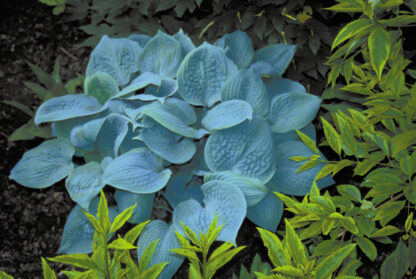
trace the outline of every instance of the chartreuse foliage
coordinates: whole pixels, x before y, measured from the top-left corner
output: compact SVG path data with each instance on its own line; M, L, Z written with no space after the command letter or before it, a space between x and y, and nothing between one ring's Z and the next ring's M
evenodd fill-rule
M307 161L298 171L304 170L318 163L329 162L317 175L316 181L329 174L335 175L344 168L352 168L354 175L362 177L360 188L353 185L338 185L338 192L342 195L332 197L327 193L320 197L316 189L300 203L286 197L285 203L292 211L299 214L290 221L299 227L306 238L315 236L314 231L321 231L323 222L333 229L329 233L331 239L320 243L314 251L326 251L330 247L335 247L339 237L342 242L355 242L369 259L376 260L377 250L373 242L393 243L389 236L403 232L402 237L408 244L400 240L394 252L386 258L380 271L381 278L401 278L408 270L413 271L415 250L414 243L413 217L416 200L416 124L416 86L408 83L412 80L414 70L406 68L411 62L404 56L400 28L416 22L416 7L412 1L337 1L340 3L328 9L340 12L362 12L362 17L348 24L339 32L332 45L333 53L328 62L331 68L328 82L334 86L340 74L345 79L346 85L337 85L326 96L350 101L333 106L324 106L330 111L331 119L321 118L327 145L341 158L337 161L328 162L318 155L307 157L291 157L296 161ZM401 224L393 221L402 213L407 215L406 222ZM309 142L308 146L313 152L316 148L312 142L302 135L303 139ZM313 212L301 212L302 207L317 209ZM351 102L355 103L354 107L349 106ZM284 199L282 195L278 193L279 198Z
M58 15L64 12L67 0L39 0L39 2L40 2L49 6L55 7L53 9L53 14Z
M233 275L232 279L239 279L237 278L244 279L256 279L257 277L255 274L256 271L265 275L271 275L271 268L270 264L266 262L262 262L261 258L260 258L259 254L256 254L253 259L253 261L248 272L247 268L243 265L241 265L239 276L238 276L234 274Z
M199 236L190 228L183 224L182 225L184 233L189 240L190 238L191 244L181 233L177 232L175 233L180 244L181 248L172 249L172 251L187 258L190 262L189 273L189 278L198 279L211 279L219 268L220 268L228 262L240 251L246 247L242 246L237 248L232 248L233 244L226 242L211 252L210 248L219 235L223 226L217 227L217 218L216 216L210 225L206 234L199 232Z
M308 193L315 176L326 163L318 164L306 172L295 173L300 164L289 159L293 156L311 156L311 151L296 136L295 130L301 130L314 139L315 131L311 124L320 106L320 98L307 92L301 84L282 77L295 52L295 45L273 44L255 51L248 35L240 30L219 39L216 45L204 43L197 48L182 30L172 36L159 31L154 38L139 34L125 38L115 39L104 36L92 53L87 68L83 94L72 94L49 99L40 106L34 118L36 124L51 123L56 137L27 152L11 171L10 178L27 187L36 188L47 187L65 178L65 185L72 199L78 204L68 217L59 251L63 253L88 253L92 251L94 228L90 226L80 208L92 214L97 207L94 199L106 184L115 188L116 211L121 211L137 203L129 222L140 223L150 218L155 192L163 191L173 211L172 222L168 224L160 220L154 220L146 226L138 241L138 257L143 258L147 245L160 238L150 265L166 262L171 263L162 271L161 278L170 278L183 262L183 258L169 250L181 247L174 230L182 232L182 223L194 231L206 233L214 217L218 215L218 223L223 226L217 238L234 244L239 229L246 216L257 225L270 230L276 230L282 216L283 204L272 192L303 196ZM320 188L331 185L333 181L328 176L317 183ZM83 158L85 163L73 164L74 156Z
M108 244L114 233L122 227L132 215L134 209L136 205L131 206L113 218L111 218L111 212L107 205L107 201L103 192L101 191L97 212L95 216L84 211L82 211L95 229L94 235L92 256L89 256L85 253L62 255L47 259L51 261L66 264L77 268L77 270L64 270L61 272L69 278L97 278L120 279L125 278L156 279L168 263L160 263L150 267L149 262L155 251L158 240L155 241L146 248L145 255L136 265L131 257L130 250L138 248L133 244L139 236L148 222L144 222L135 226L126 233L124 237L119 236ZM42 258L43 273L45 279L57 279L55 273L49 266L44 258ZM1 272L0 278L14 278Z
M324 255L318 255L314 254L310 255L306 247L296 233L290 222L285 219L286 231L283 241L278 236L267 230L258 228L262 240L268 251L268 256L274 267L272 275L264 274L260 272L255 272L258 279L267 278L276 278L280 279L287 278L311 278L315 279L338 278L361 278L355 276L355 269L358 267L354 263L356 258L355 251L355 244L347 244L333 251L332 253ZM342 264L347 261L350 264Z
M69 94L73 94L78 86L82 85L83 81L83 76L80 75L64 84L63 83L60 76L60 71L59 60L57 59L54 66L53 71L50 75L35 65L29 63L29 65L32 70L41 84L37 84L32 82L24 82L25 86L35 93L38 98L43 102L51 98ZM51 137L51 131L50 127L39 127L35 125L34 120L35 111L34 111L29 107L15 100L8 100L3 102L16 108L28 115L31 119L26 123L14 131L9 137L9 141L26 140L32 139L36 137L44 138L46 139Z

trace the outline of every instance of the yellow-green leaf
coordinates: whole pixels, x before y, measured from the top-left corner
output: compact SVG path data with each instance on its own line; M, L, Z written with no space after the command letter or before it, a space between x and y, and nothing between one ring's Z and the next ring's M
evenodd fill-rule
M340 266L342 262L355 248L356 244L350 244L333 253L320 262L320 264L316 267L315 278L318 279L326 279Z
M51 261L58 262L75 266L76 267L87 269L98 269L98 268L92 258L85 254L71 254L67 255L60 255L53 258L46 258Z
M303 143L312 151L316 154L319 154L318 148L316 147L316 143L309 137L305 134L299 131L296 131L297 134Z
M367 19L358 19L346 25L338 34L334 40L333 44L332 45L331 50L346 40L347 40L356 34L368 28L372 25L372 21Z
M400 230L396 227L389 225L386 226L377 231L372 234L371 233L371 237L383 237L392 235L399 232Z
M387 223L398 215L405 205L406 201L391 201L386 203L379 208L378 207L376 215L374 219L375 221L379 220L382 226L385 226Z
M393 157L403 150L414 144L416 144L416 130L411 130L395 135L392 139L392 155Z
M115 218L112 224L111 224L109 233L115 232L116 231L124 225L131 216L134 209L136 205L132 205L134 206L128 208L118 215Z
M54 272L47 263L45 259L42 257L41 256L44 279L55 279L57 278L55 273ZM0 278L5 279L13 279L13 277L9 276L6 274L3 276L0 271Z
M286 262L286 258L284 249L282 243L278 237L273 233L267 230L258 227L257 229L259 232L264 245L267 249L268 251L268 255L270 260L274 266L280 266L288 264L288 262Z
M368 39L368 44L370 55L370 61L373 68L374 69L379 80L381 79L382 72L385 65L389 56L391 45L388 33L382 28L379 28L372 31Z
M411 228L413 220L413 212L411 212L411 213L407 218L405 224L405 228L406 232L410 232L409 231Z
M137 248L137 247L131 244L127 241L125 239L119 238L117 239L116 239L109 244L108 243L108 247L109 249L126 250L133 249Z
M351 217L345 217L345 218L340 220L340 221L344 228L351 232L351 233L356 234L358 233L358 229L356 225L355 220Z
M325 136L326 139L331 148L339 155L341 154L341 140L340 136L335 129L325 118L321 117L321 121L323 125L323 128Z
M286 234L285 238L287 247L296 265L301 264L305 265L308 261L307 259L305 247L304 248L303 244L291 225L287 219L285 219L286 233Z
M371 261L374 261L377 255L377 251L376 247L372 241L367 238L363 237L357 237L353 239L358 243L358 245L359 247Z

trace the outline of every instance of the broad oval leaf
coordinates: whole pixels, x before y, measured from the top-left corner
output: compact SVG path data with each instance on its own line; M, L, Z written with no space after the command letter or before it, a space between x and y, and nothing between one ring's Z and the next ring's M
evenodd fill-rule
M217 239L217 240L235 243L237 233L246 215L247 205L243 194L237 187L228 182L212 180L204 184L201 188L204 195L204 206L195 200L191 199L180 203L175 209L173 216L173 224L176 230L184 234L181 222L189 227L195 232L201 231L207 233L209 226L218 214L217 225L224 225Z
M118 84L110 75L104 72L97 71L94 75L90 76L85 79L84 86L85 94L91 96L95 97L102 105L109 99L114 96L116 96L119 92Z
M179 67L177 75L179 93L184 100L190 104L200 106L208 106L210 107L220 100L221 88L228 77L238 70L233 62L227 58L225 52L221 48L205 43L194 50L187 55Z
M276 164L276 159L273 142L269 125L263 119L255 118L250 122L245 122L229 129L214 131L208 139L205 148L205 157L206 163L210 170L215 171L224 171L229 170L242 175L256 178L265 183L273 176Z
M301 84L298 82L289 79L283 78L269 78L264 80L264 83L268 91L270 96L273 97L276 95L280 95L286 93L294 92L307 93L305 87Z
M238 187L245 197L246 198L247 206L251 207L257 204L268 194L269 190L258 179L246 177L229 171L219 172L209 173L204 176L204 181L205 183L213 180L222 181L228 182Z
M173 175L166 187L165 196L172 208L176 208L177 205L186 200L193 199L201 203L203 202L203 194L201 190L201 183L198 181L189 181L190 175L182 171L181 171Z
M173 35L173 38L179 42L181 46L182 51L182 55L185 56L190 52L195 49L195 47L193 43L189 37L183 32L182 27L177 33Z
M70 140L73 145L84 150L92 150L94 146L99 130L100 131L101 127L105 120L105 118L98 118L100 119L95 119L88 122L84 124L79 125L73 128L70 133Z
M58 121L63 120L96 114L105 110L106 106L102 106L98 100L94 97L81 94L71 94L52 98L41 104L36 113L34 120L36 125L41 123Z
M137 251L139 262L148 245L157 239L160 239L157 245L154 253L149 263L149 268L154 265L160 263L167 262L169 263L163 270L158 278L163 279L171 279L184 261L183 257L171 251L173 249L181 248L176 236L173 224L167 224L161 220L153 220L144 228L137 243Z
M170 131L155 121L148 117L145 117L142 122L145 127L141 130L140 134L137 138L143 141L150 150L167 161L171 163L178 164L182 164L192 159L196 151L196 147L195 143L191 140L187 138L182 139L181 136Z
M83 211L80 205L76 205L71 211L66 221L64 228L60 245L58 252L68 254L78 254L76 253L88 254L93 251L93 246L94 234L95 230L91 222L86 216ZM89 213L95 216L97 215L97 210L99 202L99 197L92 199L89 209L88 213ZM108 207L110 221L114 220L117 214L117 211L115 207Z
M164 103L166 98L176 93L178 89L177 81L173 79L167 78L163 78L159 87L155 86L150 86L146 88L144 93L128 97L127 99L131 100L135 100L150 101L157 100L163 104Z
M75 168L65 181L66 188L72 200L79 204L84 210L88 210L91 200L98 195L98 194L105 185L101 180L101 176L103 172L100 164L96 162L91 162L84 165Z
M146 221L150 219L153 207L153 201L155 194L137 194L117 189L115 192L114 197L116 201L118 211L121 212L134 205L136 205L131 216L128 221L129 222L134 224L138 224Z
M274 175L268 184L276 186L279 192L289 195L303 196L309 193L313 182L317 174L324 165L322 163L308 170L297 173L297 171L304 162L296 162L290 159L291 157L296 156L311 157L314 153L300 141L287 141L277 146L277 164L278 166ZM333 180L328 176L317 181L317 186L321 189L330 185L333 184ZM319 155L323 158L325 157L321 154Z
M137 42L128 39L118 38L110 38L105 34L92 52L90 57L86 72L86 77L93 76L97 71L105 72L112 76L119 86L124 87L129 83L133 75L139 70L137 64L138 58L142 49Z
M257 116L266 116L269 112L270 102L270 98L266 88L261 78L251 69L246 69L238 72L233 75L227 80L222 88L221 93L221 100L223 101L236 99L243 100L249 103L253 110L253 114Z
M112 186L118 189L124 190L139 194L146 194L153 193L163 188L167 183L172 172L168 169L163 169L163 161L155 155L150 150L143 148L137 148L118 157L108 164L103 175L103 182Z
M151 38L150 36L143 34L132 34L127 38L130 40L134 41L139 44L139 45L142 49Z
M159 30L157 34L152 39L147 42L139 56L138 61L138 65L141 72L151 72L159 75L162 77L167 77L171 78L176 76L177 70L181 62L183 57L182 52L182 47L180 43L172 37Z
M378 78L380 80L385 65L388 59L391 45L389 35L385 30L381 28L377 28L370 33L368 40L368 44L370 56L370 62L372 66L375 71Z
M281 77L284 72L292 59L295 53L296 49L296 45L278 44L272 44L264 47L256 51L251 66L258 75L267 75L275 77Z
M127 134L128 130L128 125L129 121L121 115L114 113L106 117L97 135L96 143L99 152L102 157L117 157L119 153L119 148L124 139Z
M247 218L255 224L265 229L272 231L276 231L282 217L284 208L283 203L274 193L278 188L271 185L268 190L269 191L265 197L258 203L252 207L248 207L247 212ZM269 212L266 215L265 212Z
M55 139L53 140L45 141L40 145L26 152L16 165L12 168L9 178L14 180L24 186L31 188L45 188L50 186L64 178L71 173L74 167L72 162L72 158L75 152L74 147L67 141L59 139Z
M268 118L272 126L272 131L280 133L285 133L292 130L299 130L311 122L315 117L320 107L321 100L319 97L309 94L299 93L287 93L277 96L272 99L270 113Z
M250 104L244 101L240 100L230 100L228 101L222 102L211 109L207 113L202 120L202 125L207 129L212 131L215 130L219 130L229 128L237 125L241 123L246 120L251 120L253 112Z
M160 87L162 83L162 80L160 76L156 74L149 72L144 72L139 75L139 76L132 80L130 84L113 97L114 98L122 97L127 95L140 89L142 89L150 85L154 85L155 86Z
M254 56L254 50L252 44L251 38L246 34L248 33L238 30L234 32L227 34L220 38L216 41L216 45L223 48L226 54L238 67L240 69L246 68L251 62Z
M142 113L150 117L157 122L169 130L175 133L185 137L191 138L195 138L197 134L197 130L193 128L188 126L197 119L192 107L182 100L171 98L166 100L165 104L160 104L162 103L156 101L150 104L143 108Z

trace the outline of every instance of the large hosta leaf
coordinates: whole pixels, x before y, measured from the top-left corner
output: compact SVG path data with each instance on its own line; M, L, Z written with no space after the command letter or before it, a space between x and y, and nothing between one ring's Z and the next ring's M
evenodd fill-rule
M154 194L137 194L121 190L116 190L114 195L117 205L118 212L122 212L131 206L136 205L130 218L128 222L132 223L137 224L144 222L150 219L153 207Z
M161 86L162 80L160 76L156 74L149 72L144 72L139 75L139 76L132 80L130 84L113 97L114 98L122 97L130 94L131 93L144 88L150 85L153 85L159 87Z
M285 133L294 130L298 130L304 127L314 119L320 107L321 99L318 97L310 94L300 93L286 93L277 96L272 99L271 110L268 118L272 126L272 131L280 133Z
M163 169L163 161L150 151L144 148L137 148L118 157L108 164L103 175L103 182L119 189L128 191L139 194L146 194L153 193L163 188L167 183L172 172L168 169Z
M201 232L206 233L213 219L218 215L218 225L224 225L217 239L217 240L235 243L237 233L245 217L247 208L245 197L238 187L228 182L212 180L204 184L201 188L204 195L204 206L195 200L191 199L180 203L175 209L173 216L173 223L179 232L183 232L181 222L196 232L203 231Z
M177 74L179 93L186 102L193 105L211 106L220 100L221 88L223 84L230 75L237 71L236 65L226 57L224 50L218 47L205 43L194 50L187 55L180 66Z
M173 98L169 98L164 105L157 101L150 104L143 108L142 113L150 117L157 122L169 130L182 136L190 138L195 138L197 134L197 130L193 128L188 126L196 120L196 116L194 111L192 107L185 102L181 100Z
M260 77L250 69L245 69L247 70L242 70L230 77L226 82L222 88L221 93L221 101L237 99L243 100L249 103L253 110L253 115L265 116L268 114L270 105L270 98L267 89L264 84Z
M282 217L283 211L283 204L281 200L280 200L271 190L261 201L252 207L247 208L247 218L255 224L265 229L275 232ZM264 213L267 212L267 214Z
M203 195L201 189L201 182L193 180L189 181L190 177L189 173L181 171L175 174L169 181L166 187L166 193L165 191L166 198L171 206L171 207L175 208L178 204L189 199L193 199L201 203L203 202Z
M78 203L84 210L88 210L91 200L98 195L98 194L105 185L101 180L101 176L103 172L100 164L96 162L91 162L74 169L68 177L65 182L66 187L69 194L72 200Z
M136 99L146 101L150 101L157 100L161 102L162 103L164 103L166 98L172 95L177 92L178 88L178 85L176 80L168 78L163 78L160 86L159 87L155 86L150 86L146 88L144 93L129 97L127 98L131 100Z
M249 103L241 100L228 100L230 101L225 101L217 105L207 112L201 123L206 129L211 130L219 130L229 128L237 125L241 123L246 120L251 120L253 111Z
M90 76L85 79L84 86L85 94L95 97L102 105L109 99L119 93L118 83L108 74L104 72L96 72L94 75Z
M74 254L79 253L88 254L93 251L93 247L92 247L94 235L95 230L91 222L85 215L82 211L81 205L76 205L71 211L67 219L65 224L61 242L58 252L68 254ZM96 216L99 202L99 198L97 197L91 201L88 213ZM109 215L110 221L113 221L116 215L117 215L117 211L115 207L109 207Z
M238 67L240 69L246 68L252 60L254 55L254 51L250 37L244 32L239 30L232 33L226 34L224 36L217 40L216 45L221 47L225 50L226 54Z
M63 120L96 114L106 109L106 106L102 106L100 102L94 97L82 94L72 94L64 96L52 98L43 103L38 109L35 116L34 120L36 125L46 122L50 122Z
M251 66L257 74L261 75L265 74L271 76L278 77L282 76L293 57L296 49L296 45L278 44L269 45L260 49L255 52L253 60Z
M228 182L238 187L245 197L248 207L252 207L258 203L268 194L269 190L258 179L246 177L229 171L220 172L208 173L204 176L204 182L215 180Z
M183 32L182 28L172 37L176 40L181 44L182 54L184 56L190 52L195 49L195 47L193 43L189 37Z
M176 236L174 226L171 224L167 224L161 220L153 220L144 228L137 243L137 251L139 262L142 257L145 250L149 244L158 239L160 239L156 247L156 249L149 263L149 267L159 263L167 262L169 263L158 277L160 279L171 279L184 261L183 257L171 251L172 249L181 248Z
M178 68L181 62L183 57L180 43L172 37L166 34L161 31L159 31L156 36L146 43L146 44L139 56L138 64L139 66L140 72L151 72L159 75L163 77L175 77Z
M127 38L138 43L141 48L143 48L146 44L151 38L150 36L143 34L132 34Z
M182 164L190 160L194 156L196 149L195 143L192 140L185 138L183 140L181 136L170 131L155 121L148 117L143 118L143 125L146 126L142 129L138 138L144 142L148 148L161 157L169 162L176 164Z
M306 90L304 86L298 82L289 79L283 78L269 78L264 80L264 84L265 84L270 96L280 95L281 94L293 92L306 93Z
M277 190L279 192L289 195L303 196L309 193L314 179L319 171L325 164L322 163L308 170L297 173L297 171L304 162L296 162L290 159L292 156L303 156L308 157L314 154L308 147L298 140L299 141L287 141L277 146L277 150L278 166L273 177L269 182L268 185L273 185ZM316 181L319 188L326 187L334 183L330 176ZM321 154L320 154L323 158L325 157Z
M32 188L44 188L50 186L64 178L72 171L74 167L72 162L72 158L75 152L74 148L68 141L57 139L45 141L45 142L33 149L27 151L11 171L9 178L14 180L20 184Z
M123 87L129 83L134 73L138 72L137 60L142 49L137 42L127 39L109 38L108 36L104 35L99 43L92 52L89 61L86 72L87 77L91 76L99 71L107 73L112 76L119 86Z
M287 132L285 133L281 133L273 132L272 135L275 147L284 142L291 141L298 141L299 139L297 132L292 130L292 131ZM299 130L301 132L305 134L314 141L316 141L316 137L315 126L311 123Z
M269 125L263 119L255 118L250 122L245 122L237 126L224 130L214 131L208 139L205 149L205 159L208 167L213 171L222 171L229 170L245 176L257 178L265 183L273 176L276 162L272 137Z
M128 132L128 119L118 114L112 114L107 116L100 129L97 136L97 147L101 156L104 157L115 157L118 155L120 146Z
M73 145L84 150L92 150L94 146L99 130L100 131L101 127L105 120L105 118L98 118L100 119L95 119L88 122L84 124L79 125L73 128L70 133L70 140Z

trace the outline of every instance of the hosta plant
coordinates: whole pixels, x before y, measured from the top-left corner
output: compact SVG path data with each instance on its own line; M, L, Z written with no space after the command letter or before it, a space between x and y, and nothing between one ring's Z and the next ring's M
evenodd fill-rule
M157 219L147 225L138 241L138 255L140 259L147 245L160 237L151 265L166 261L170 263L163 271L162 278L172 277L184 259L170 250L180 247L175 234L176 230L183 233L181 222L196 232L206 232L212 220L218 214L218 224L224 226L217 239L234 243L240 226L246 216L258 226L275 231L282 215L283 204L272 192L303 196L308 193L315 176L325 164L318 164L304 173L295 173L301 163L290 161L291 156L311 156L311 152L297 137L295 130L301 130L311 138L315 137L314 127L310 124L319 109L320 98L307 92L301 84L281 77L295 53L295 46L282 44L270 45L255 51L247 34L239 30L220 38L215 45L204 43L198 47L181 31L172 36L159 32L153 38L136 33L127 38L113 39L105 36L92 52L87 68L83 94L74 94L53 98L40 105L35 117L35 124L51 123L55 138L27 152L11 171L10 178L27 187L45 188L65 178L65 185L72 199L78 204L68 217L59 251L63 253L89 252L92 248L94 229L81 212L81 208L88 211L91 202L105 185L114 186L117 210L121 211L134 204L138 204L129 221L137 224L150 218L155 193L162 191L173 210L171 224ZM320 188L333 184L331 178L324 178L317 183Z

